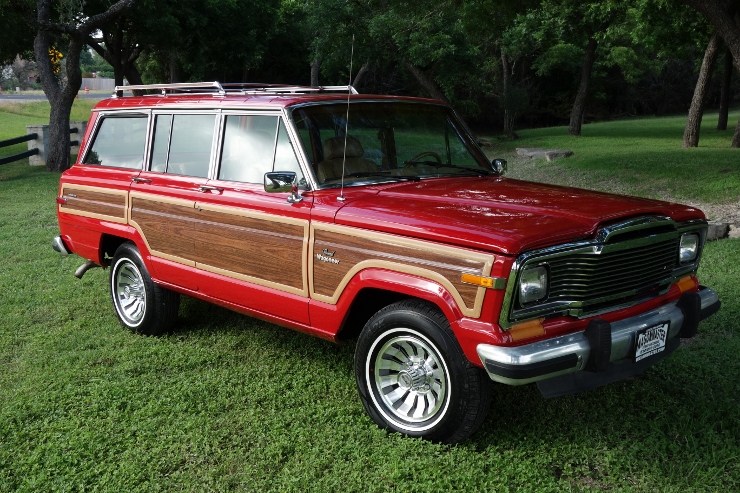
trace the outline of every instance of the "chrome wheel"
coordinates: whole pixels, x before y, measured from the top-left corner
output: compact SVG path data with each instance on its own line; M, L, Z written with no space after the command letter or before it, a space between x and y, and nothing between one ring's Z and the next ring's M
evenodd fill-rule
M131 327L137 327L142 321L146 313L146 289L143 277L137 266L127 258L123 258L118 261L114 267L114 272L112 289L117 312L126 324Z
M432 427L444 416L449 402L449 379L447 367L434 344L419 332L404 328L399 328L387 332L382 339L376 340L368 355L366 371L368 387L372 390L372 397L380 411L390 420L403 429L419 431Z

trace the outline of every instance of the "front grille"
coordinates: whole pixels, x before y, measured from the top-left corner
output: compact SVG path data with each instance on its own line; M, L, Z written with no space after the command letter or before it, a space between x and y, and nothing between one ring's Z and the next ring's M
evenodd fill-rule
M550 259L547 263L550 271L550 287L547 301L567 300L582 303L584 308L592 304L596 304L605 299L619 298L623 295L639 296L643 293L653 291L660 283L668 280L677 266L679 239L678 237L648 245L595 254L578 252Z
M678 258L681 234L690 233L699 234L703 246L707 226L705 220L694 220L678 224L668 217L648 216L628 220L600 228L592 239L554 246L524 253L517 258L509 276L499 321L502 328L507 329L515 323L541 317L568 315L579 317L587 317L636 304L643 300L664 294L671 284L686 275L696 272L701 254L701 246L696 260L680 265ZM519 301L519 278L522 270L543 265L548 269L548 292L544 299L525 304Z

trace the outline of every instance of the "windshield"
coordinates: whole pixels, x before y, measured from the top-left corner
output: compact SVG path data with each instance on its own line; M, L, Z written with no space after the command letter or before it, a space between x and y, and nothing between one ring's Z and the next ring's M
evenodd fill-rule
M380 101L351 103L349 109L349 122L347 126L347 103L339 103L301 106L293 110L292 117L300 136L302 145L321 188L340 187L343 174L345 186L445 176L480 176L492 173L490 165L485 158L463 138L460 126L447 107L439 105Z

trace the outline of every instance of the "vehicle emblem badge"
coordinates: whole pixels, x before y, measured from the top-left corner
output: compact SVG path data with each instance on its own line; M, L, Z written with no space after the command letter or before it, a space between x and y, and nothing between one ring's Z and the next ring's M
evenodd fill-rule
M317 259L327 263L338 264L341 262L337 259L333 258L336 252L337 251L330 251L325 248L321 253L317 253L316 256Z

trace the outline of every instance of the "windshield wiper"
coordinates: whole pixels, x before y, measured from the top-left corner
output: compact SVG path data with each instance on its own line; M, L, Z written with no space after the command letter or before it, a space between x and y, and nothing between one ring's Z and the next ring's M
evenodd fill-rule
M491 174L491 172L483 169L478 168L460 167L448 164L444 164L433 161L404 161L403 164L406 165L421 165L428 166L439 169L440 168L446 168L453 169L465 172L467 171L472 172L480 176L487 176Z
M455 168L461 171L473 172L479 176L487 176L491 174L491 172L483 169L475 168Z
M355 178L376 177L380 177L396 181L413 181L415 182L420 181L420 177L415 175L399 176L390 175L390 171L379 171L375 172L356 172L345 175L345 178ZM324 184L321 188L336 188L340 186L340 183L335 183L331 184ZM333 178L332 181L342 179L338 177L339 178Z
M419 177L415 175L402 176L390 175L390 171L379 171L375 172L359 172L351 173L344 176L349 177L355 178L372 177L380 177L389 178L400 181L419 181Z

